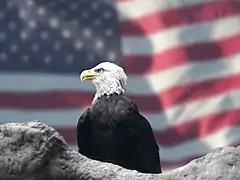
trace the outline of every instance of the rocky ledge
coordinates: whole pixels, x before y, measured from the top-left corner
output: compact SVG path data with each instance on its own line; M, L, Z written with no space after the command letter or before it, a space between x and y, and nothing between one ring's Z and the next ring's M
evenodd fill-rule
M204 156L198 159L193 160L189 164L166 173L158 174L145 174L135 171L127 170L119 166L108 163L105 163L89 159L70 148L62 136L53 128L38 121L32 121L27 123L8 123L0 125L0 180L81 180L85 180L89 179L94 180L184 180L236 180L240 179L240 148L228 147L218 148Z

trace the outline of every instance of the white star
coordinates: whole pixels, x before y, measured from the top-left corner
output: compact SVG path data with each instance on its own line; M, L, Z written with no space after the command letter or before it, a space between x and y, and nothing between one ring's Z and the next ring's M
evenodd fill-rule
M20 34L20 39L21 37L24 41L28 36L29 34L25 31L21 31Z
M64 10L61 10L60 13L61 16L65 17L67 14L68 13Z
M71 3L69 7L70 9L74 11L78 9L77 3Z
M55 2L49 2L48 6L51 7L55 6L57 3Z
M55 41L53 45L53 47L55 51L59 51L62 47L62 45L60 41Z
M1 52L0 56L1 62L4 62L8 57L6 53L2 52Z
M95 58L94 58L93 54L88 54L87 56L87 60L91 62L92 60L93 62Z
M6 38L7 37L5 33L4 32L0 32L0 41L4 41Z
M49 38L49 33L46 31L45 31L40 34L41 38L41 39L46 40Z
M96 10L100 7L99 6L98 3L94 2L91 4L91 9Z
M39 46L40 45L36 43L32 45L32 47L33 51L37 52L40 48Z
M0 11L0 19L3 19L5 16L5 12L4 11Z
M12 31L16 29L17 28L17 24L13 21L10 21L8 24L8 28Z
M13 1L8 0L7 3L7 8L12 8L14 5Z
M59 20L57 18L53 17L51 19L50 17L49 24L52 28L57 28L59 25Z
M27 14L27 11L24 9L20 9L20 12L19 13L21 18L26 18Z
M108 37L113 35L113 30L111 29L106 29L105 31L105 35L108 36Z
M22 58L22 59L26 64L29 60L29 56L27 55L23 55Z
M72 19L72 24L76 26L80 25L79 24L79 20L78 19L74 19L73 21Z
M99 19L95 19L93 22L93 23L95 26L99 26L101 24L101 20Z
M52 60L51 56L49 55L48 55L44 57L44 60L45 64L50 64Z
M86 37L90 37L91 35L92 34L90 29L86 28L83 30L83 36Z
M104 18L107 19L111 18L112 16L112 15L109 11L105 11L103 15Z
M104 43L103 40L98 40L94 43L97 43L95 44L97 49L102 49L104 47Z
M27 2L27 6L30 7L34 5L34 4L33 0L28 0Z
M70 54L66 56L66 62L69 64L73 63L73 58L74 60L73 55Z
M46 14L46 9L42 7L39 7L37 11L37 14L40 16L42 16Z
M18 50L19 49L17 44L12 44L10 48L10 51L13 53L17 52Z
M79 40L77 40L74 44L75 49L79 50L82 49L83 45L83 43Z
M110 0L104 0L104 1L107 5L112 6L114 3L114 1Z
M66 38L68 38L72 35L71 34L70 30L66 29L65 28L62 32L62 36Z
M36 22L37 21L31 20L28 22L28 25L31 26L29 27L33 29L36 28L37 25Z
M109 60L112 61L114 61L116 58L116 54L113 52L109 52L107 55Z
M89 17L89 14L87 12L83 12L82 14L83 18L85 18Z

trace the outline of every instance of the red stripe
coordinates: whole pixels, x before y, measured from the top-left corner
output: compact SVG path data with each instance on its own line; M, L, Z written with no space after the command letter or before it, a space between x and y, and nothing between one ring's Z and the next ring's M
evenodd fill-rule
M68 108L66 109L75 108L82 108L90 105L93 98L93 94L89 93L79 92L49 92L33 93L29 92L25 93L20 93L16 92L12 93L5 92L1 92L0 95L0 108L23 109L35 109L39 110L50 109L56 109L58 110ZM141 97L133 98L134 99L138 102L140 102L139 107L144 110L147 111L159 111L160 107L158 100L154 96L149 98L148 96L144 97L145 96Z
M190 6L186 6L175 9L168 10L164 12L159 12L152 14L147 15L147 16L136 19L132 19L128 21L121 23L121 31L123 35L132 36L132 35L137 36L144 36L147 34L159 32L159 31L179 26L190 25L203 22L216 20L227 17L231 16L236 15L240 12L240 1L222 1L218 0L218 1L198 5Z
M59 110L67 108L78 108L85 107L90 105L93 98L93 94L89 93L79 92L56 92L50 91L52 92L39 92L35 93L31 92L1 92L0 95L0 108L22 109L27 109L31 110L36 109L41 110L48 109L57 109Z
M153 55L140 55L124 56L124 66L128 74L144 74L156 72L167 69L175 67L184 65L190 63L208 62L209 60L215 61L222 60L219 58L226 58L230 56L240 52L240 35L232 37L223 39L217 41L198 44L194 44L172 48L160 53Z
M208 98L209 97L218 95L234 89L240 89L240 75L236 73L236 75L229 76L222 78L195 83L182 85L179 85L169 89L161 94L159 98L159 100L161 103L163 109L166 109L172 106L181 104L182 103L186 103L188 102L200 100L204 98ZM142 103L144 102L140 102L138 103Z
M173 87L163 92L158 95L131 95L130 98L137 104L139 108L142 113L154 113L159 112L164 109L170 108L172 106L177 105L183 103L194 101L202 98L206 98L220 94L228 91L232 89L240 89L240 75L234 75L226 77L212 80L196 83L181 85ZM4 92L0 92L0 108L23 109L35 109L39 110L50 109L58 109L58 110L67 108L83 108L90 105L94 94L89 93L79 92L52 92L32 93L28 92L24 93L18 93L16 92L12 93Z
M203 118L199 119L197 119L194 121L187 124L179 125L162 132L158 132L154 131L155 136L157 141L159 145L167 147L168 146L173 146L184 142L185 141L189 141L189 140L202 138L221 129L225 128L229 126L240 125L240 109L236 110L232 110L213 115L207 116ZM76 143L76 128L74 127L54 127L63 135L67 142L71 144Z
M77 143L76 140L76 125L75 127L73 126L68 126L60 127L62 126L58 127L57 124L54 128L62 135L67 142L67 143L71 144L75 144ZM77 121L76 124L77 126Z
M172 127L164 131L155 132L155 135L156 139L161 146L169 146L169 148L172 146L183 143L190 140L199 139L216 132L229 126L240 125L240 109L231 109L231 110L224 112L219 113L212 115L207 116L196 119L188 123L183 123L183 124Z

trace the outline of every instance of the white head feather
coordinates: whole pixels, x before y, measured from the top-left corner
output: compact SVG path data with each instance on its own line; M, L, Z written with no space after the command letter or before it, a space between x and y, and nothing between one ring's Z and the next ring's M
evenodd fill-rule
M96 88L96 93L94 97L93 102L98 98L104 95L108 95L116 93L118 94L122 94L125 92L127 83L127 76L125 73L123 68L113 63L109 62L103 62L89 70L82 71L81 76L80 75L81 80L87 79L92 81ZM86 78L86 74L89 77L91 78Z

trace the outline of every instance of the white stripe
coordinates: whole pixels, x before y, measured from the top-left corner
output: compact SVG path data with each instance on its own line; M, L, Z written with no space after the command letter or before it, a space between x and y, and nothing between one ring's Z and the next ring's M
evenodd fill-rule
M140 37L136 36L122 36L122 47L124 55L151 55L154 53L159 53L174 47L192 44L197 43L209 42L213 41L218 40L240 34L240 16L232 16L227 18L223 18L219 20L210 21L210 22L199 23L191 25L168 29L145 37L141 36Z
M179 85L183 85L188 83L192 83L201 82L207 80L211 80L224 77L229 76L240 73L240 53L231 57L227 57L220 60L209 60L204 62L200 62L190 63L187 65L182 66L158 72L147 76L147 78L141 79L141 76L133 76L129 81L129 86L127 91L130 94L151 94L151 92L161 93L172 87L176 87Z
M227 57L220 60L210 60L202 62L196 63L190 63L184 66L177 67L151 74L142 76L136 75L130 75L128 81L127 93L130 95L132 94L137 95L145 95L154 94L154 92L162 92L174 86L182 85L187 83L200 82L206 80L210 80L240 73L240 53L231 57ZM26 73L24 74L18 73L14 74L0 73L0 92L3 91L9 92L14 91L18 91L23 92L28 91L32 92L62 90L91 92L94 93L95 89L93 85L89 82L80 82L79 78L78 76L40 74L35 73L31 74Z
M155 131L167 130L166 129L176 125L189 122L194 121L198 118L205 117L205 116L222 112L225 112L232 109L240 109L240 90L233 90L226 93L221 94L216 96L191 102L170 108L165 111L160 113L153 114L142 113L150 122L152 127ZM65 126L75 126L79 117L84 109L52 110L45 110L40 111L32 110L18 110L0 109L0 123L3 123L15 121L23 122L37 119L43 122L52 126L56 125Z
M195 139L191 141L186 142L180 145L169 147L171 148L160 147L160 156L162 161L179 161L188 157L196 156L205 154L209 152L211 150L216 148L233 144L238 143L240 143L240 126L235 126L231 127L227 127L219 131L201 139Z
M133 0L129 1L120 2L117 4L117 8L119 15L119 17L120 21L124 21L129 20L136 18L140 18L147 15L176 8L187 7L187 6L204 4L208 2L212 2L215 0L170 0L172 1L167 0L163 1L157 0Z
M189 157L200 156L198 155L202 156L216 148L222 147L238 143L240 143L240 126L231 126L220 130L217 132L205 137L201 139L194 139L177 146L173 146L169 148L161 147L159 144L160 150L160 155L161 161L174 162L180 161L185 159ZM77 150L77 146L73 144L69 145L75 150Z
M240 111L240 90L234 90L224 93L208 98L202 98L202 99L187 103L179 105L173 107L168 109L159 115L159 118L155 117L154 119L149 119L153 128L156 130L165 130L170 127L175 125L184 124L189 122L194 121L198 118L204 117L210 115L237 109Z
M71 108L71 109L51 110L13 110L1 108L0 111L0 124L11 122L25 122L33 120L38 120L42 122L51 126L76 126L79 117L85 109L79 109L81 108L75 109ZM145 116L147 117L145 118L152 119L156 119L155 121L157 122L159 118L159 114L149 114Z
M1 124L11 122L25 122L33 120L38 120L42 122L51 126L76 126L79 117L82 113L84 109L75 109L65 110L67 109L59 110L15 110L5 109L1 108L0 113L0 122Z

